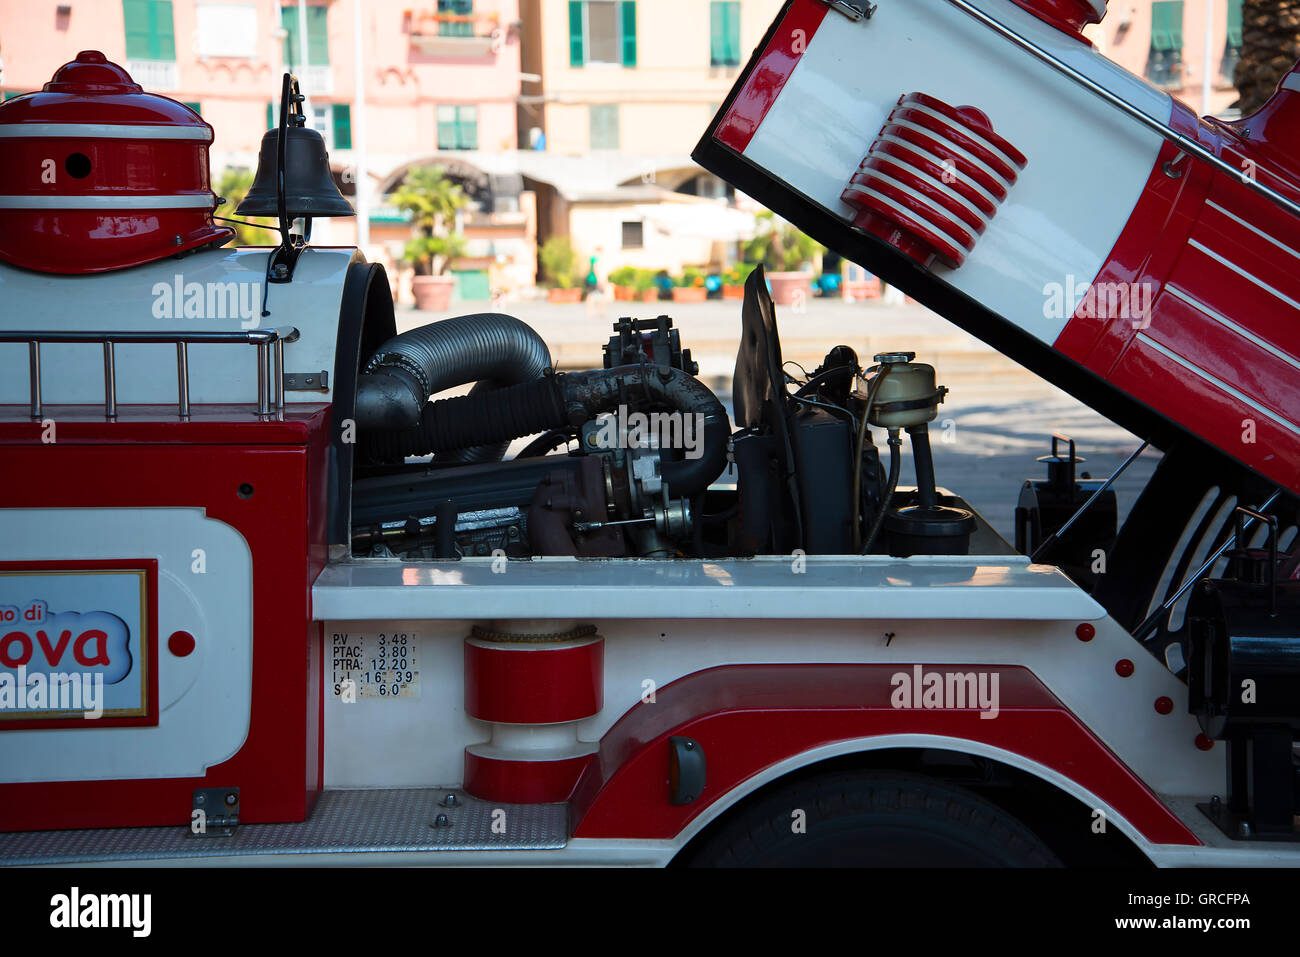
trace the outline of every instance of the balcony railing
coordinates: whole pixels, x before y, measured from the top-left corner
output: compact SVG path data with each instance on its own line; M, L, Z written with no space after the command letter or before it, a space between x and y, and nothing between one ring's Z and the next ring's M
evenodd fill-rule
M408 29L412 45L425 54L439 56L484 56L496 51L504 39L504 30L498 13L466 14L423 12L408 13Z
M147 90L160 91L174 91L179 89L178 67L176 61L127 60L126 68L132 79Z

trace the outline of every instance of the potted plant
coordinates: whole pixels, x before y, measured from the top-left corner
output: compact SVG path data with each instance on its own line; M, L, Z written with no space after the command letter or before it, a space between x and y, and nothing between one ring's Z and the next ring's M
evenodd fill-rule
M413 292L417 309L431 311L444 311L449 308L456 281L449 273L454 261L464 254L466 245L464 238L456 229L457 214L470 203L462 188L446 177L442 170L432 167L421 167L409 171L402 184L393 194L393 205L409 214L417 235L405 245L404 259L414 267Z
M792 305L801 300L805 302L812 297L812 271L807 267L815 257L824 252L824 248L790 224L778 220L773 212L765 211L758 215L758 234L746 246L746 261L764 264L773 300L778 305Z
M707 298L707 289L705 285L705 277L698 269L686 268L675 284L672 290L672 298L675 303L692 302L704 302Z
M636 297L636 282L638 270L630 266L624 266L612 272L609 277L609 282L614 288L616 301L633 301Z
M723 274L722 299L727 300L743 300L745 283L752 272L756 268L755 264L747 263L740 263L734 265Z
M548 300L554 303L576 303L582 301L582 290L577 283L577 254L566 237L556 236L547 240L539 252L539 259L549 287Z
M645 303L651 303L660 301L660 291L656 282L656 275L654 271L647 269L637 269L634 282L635 299Z

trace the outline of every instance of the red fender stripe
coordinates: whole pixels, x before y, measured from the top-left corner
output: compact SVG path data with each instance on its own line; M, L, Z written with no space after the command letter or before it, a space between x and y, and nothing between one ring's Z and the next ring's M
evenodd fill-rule
M1117 810L1152 843L1194 845L1201 843L1135 774L1025 668L943 664L945 672L995 671L999 674L1000 714L993 720L982 719L977 710L901 710L890 707L891 677L906 667L883 665L751 665L718 667L693 674L657 691L656 703L635 705L602 739L598 759L584 775L571 799L576 838L670 839L740 784L778 763L821 746L872 736L912 733L941 735L985 744L1015 753L1066 776ZM700 742L707 758L708 781L700 800L681 807L668 803L668 736L685 735Z

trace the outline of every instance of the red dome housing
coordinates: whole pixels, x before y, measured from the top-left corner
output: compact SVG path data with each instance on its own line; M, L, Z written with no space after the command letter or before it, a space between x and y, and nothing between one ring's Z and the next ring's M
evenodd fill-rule
M233 238L233 230L215 225L211 217L217 200L210 188L208 151L213 129L191 110L174 100L144 92L128 73L97 51L85 51L59 69L41 92L23 95L0 106L0 261L48 273L87 274L142 264L210 244L219 245Z

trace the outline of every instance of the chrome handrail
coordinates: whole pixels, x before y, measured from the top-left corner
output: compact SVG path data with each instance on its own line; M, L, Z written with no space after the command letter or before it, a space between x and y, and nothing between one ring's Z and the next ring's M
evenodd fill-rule
M40 348L42 344L75 343L99 344L103 347L104 358L105 418L117 419L116 346L120 344L175 344L177 351L178 416L184 420L190 417L188 346L192 344L243 344L256 346L258 367L258 415L265 415L284 410L284 344L299 340L300 332L292 327L237 331L183 332L28 330L0 331L0 343L26 343L29 350L29 385L31 418L40 420L44 409Z

